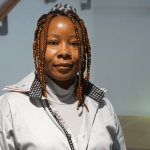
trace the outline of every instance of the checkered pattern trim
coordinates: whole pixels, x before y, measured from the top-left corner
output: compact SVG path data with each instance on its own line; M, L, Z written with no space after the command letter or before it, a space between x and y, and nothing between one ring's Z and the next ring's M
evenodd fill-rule
M93 84L94 83L89 82L85 93L86 95L98 102L102 101L101 100L104 96L105 92Z
M67 4L58 4L54 6L51 10L51 11L55 11L57 9L61 11L63 11L67 13L71 11L75 12L76 13L77 13L75 8L74 8L71 6Z
M36 98L42 98L42 89L41 84L39 78L36 77L33 82L30 89L29 93L29 97Z

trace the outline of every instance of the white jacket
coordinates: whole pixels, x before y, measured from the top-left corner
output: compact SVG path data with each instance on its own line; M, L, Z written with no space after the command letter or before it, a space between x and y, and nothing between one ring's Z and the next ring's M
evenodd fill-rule
M80 131L78 137L78 145L71 132L59 114L55 110L55 106L48 99L48 104L46 104L46 98L42 96L41 89L39 82L36 78L35 72L33 71L26 77L21 81L14 85L5 87L5 90L12 90L5 94L0 97L0 150L67 150L71 149L88 150L126 150L125 142L122 130L119 121L115 112L112 105L109 100L104 97L105 89L100 89L93 84L89 84L88 90L86 92L85 98L85 102L89 109L89 113L84 107L83 112L83 120ZM50 108L47 107L49 104ZM71 137L69 138L69 134Z

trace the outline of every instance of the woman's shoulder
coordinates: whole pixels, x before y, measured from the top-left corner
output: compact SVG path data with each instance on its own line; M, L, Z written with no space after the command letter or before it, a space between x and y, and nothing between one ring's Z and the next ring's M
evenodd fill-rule
M15 104L14 105L18 103L18 104L28 97L28 93L32 83L35 77L35 71L33 71L29 74L19 82L15 84L7 86L4 87L3 90L8 90L10 91L0 96L0 105L1 111L3 108L4 110L7 105Z
M25 92L14 91L10 91L0 96L0 103L4 102L2 101L7 101L8 102L13 100L22 98L23 97L29 95Z
M4 94L1 96L0 97L0 109L1 107L0 111L3 112L7 113L11 107L11 105L17 105L18 104L29 95L25 94L27 93L15 92L12 91L8 92Z

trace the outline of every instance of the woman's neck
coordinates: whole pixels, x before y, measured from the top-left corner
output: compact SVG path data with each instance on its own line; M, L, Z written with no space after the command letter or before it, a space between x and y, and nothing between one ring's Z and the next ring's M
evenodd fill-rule
M72 78L68 80L64 81L57 80L49 77L52 81L60 87L67 90L68 89L69 89L71 85L75 82L76 77Z

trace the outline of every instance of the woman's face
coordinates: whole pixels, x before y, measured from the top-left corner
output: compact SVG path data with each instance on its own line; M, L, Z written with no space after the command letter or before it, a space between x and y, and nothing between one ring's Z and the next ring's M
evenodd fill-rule
M79 67L78 61L79 63L78 51L77 40L75 31L74 26L71 20L65 16L57 16L51 20L49 25L48 32L47 46L45 56L45 64L44 68L45 74L55 81L65 81L74 80L75 77L78 71L78 65ZM81 43L81 60L83 57L83 49L82 32L81 28L77 22L77 26L79 31L79 35ZM42 31L41 40L40 38L41 46L41 50L43 46L44 35Z

